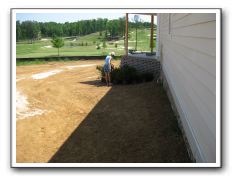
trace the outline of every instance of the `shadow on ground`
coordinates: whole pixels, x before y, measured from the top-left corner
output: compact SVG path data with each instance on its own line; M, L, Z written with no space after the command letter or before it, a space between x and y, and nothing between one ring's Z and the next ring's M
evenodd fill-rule
M93 81L89 81L77 82L80 83L89 85L93 85L99 87L106 86L106 83L104 83L98 80L91 80Z
M73 132L60 148L49 161L51 163L138 163L154 163L173 162L177 163L184 162L191 162L186 149L181 132L178 127L177 121L172 110L168 99L165 92L161 86L154 85L154 82L134 85L113 86L110 90L99 102L87 116L83 122ZM85 82L85 84L89 84L94 85L94 82Z

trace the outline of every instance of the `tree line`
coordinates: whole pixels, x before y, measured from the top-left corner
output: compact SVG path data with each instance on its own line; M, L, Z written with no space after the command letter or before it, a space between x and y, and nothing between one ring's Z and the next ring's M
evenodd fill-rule
M117 19L111 20L105 18L101 18L88 20L83 20L75 22L67 22L63 23L51 22L24 21L23 22L17 21L16 22L16 39L17 41L24 40L29 40L33 43L33 40L38 40L42 38L51 37L51 38L58 37L59 37L82 36L96 32L100 32L100 35L105 35L105 38L110 37L112 38L118 36L116 37L121 37L124 35L125 31L125 17ZM136 27L150 27L150 23L148 22L129 22L129 26L132 28Z

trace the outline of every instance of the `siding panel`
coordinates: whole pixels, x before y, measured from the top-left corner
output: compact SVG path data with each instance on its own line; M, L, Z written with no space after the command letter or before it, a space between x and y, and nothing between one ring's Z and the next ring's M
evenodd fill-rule
M216 21L212 21L204 23L199 23L192 26L177 27L175 28L172 26L171 32L172 30L172 35L181 36L198 37L207 38L211 38L215 39L216 29Z
M191 58L191 57L186 50L186 49L181 48L183 49L178 48L178 45L174 44L167 43L167 46L168 44L170 50L174 50L172 58L173 57L177 57L178 59L177 63L175 64L179 64L184 68L182 69L187 69L187 73L188 72L195 76L201 84L199 85L204 85L207 90L212 94L215 96L216 94L216 81L215 72L214 74L209 73L206 68L195 61L193 60L196 58ZM211 63L211 62L208 61L207 65ZM212 71L211 69L210 71ZM207 63L207 60L206 61ZM214 69L215 71L215 68Z
M200 14L202 13L197 13L193 15L190 14L186 16L180 20L174 21L173 19L172 27L177 27L186 26L190 26L194 24L205 23L211 21L215 21L216 17L216 14L211 13L207 14L208 13Z
M215 78L216 76L215 70L216 60L215 61L214 57L203 54L204 53L197 52L191 49L192 48L185 47L185 45L181 45L174 42L173 41L172 46L173 48L177 50L177 52L181 53L186 57L192 62L197 65L210 74ZM215 87L211 89L215 90Z
M193 91L194 83L192 83L191 78L187 72L185 71L181 65L177 65L174 67L172 66L176 63L174 59L169 59L168 63L164 63L165 66L164 69L169 70L170 75L174 76L169 80L172 80L171 84L175 84L175 90L177 95L182 95L178 97L180 102L181 99L181 106L185 111L186 116L185 117L191 125L193 128L194 126L193 131L194 135L196 138L196 143L199 143L201 148L204 152L210 153L211 154L207 156L205 160L214 160L215 144L214 136L213 131L215 131L215 127L213 119L208 119L208 117L212 117L212 116L206 109L204 105L200 100L196 93ZM167 49L165 58L170 58L174 55L173 54L169 49L168 51ZM200 121L197 120L196 117L200 117ZM206 138L208 140L206 144L205 142ZM211 146L210 148L206 146ZM184 82L185 84L182 83Z
M205 117L212 116L207 113L203 107L204 107L197 98L194 93L191 89L192 85L190 87L189 85L188 76L186 76L181 70L181 66L179 69L173 70L169 73L174 74L176 74L176 78L178 78L172 81L172 85L174 82L176 85L177 94L183 94L180 98L182 103L181 102L181 107L185 109L187 113L186 114L185 118L187 118L188 122L194 127L193 130L194 135L196 138L196 143L201 144L200 146L204 152L203 151L203 155L206 159L204 160L215 160L215 133L212 131L215 131L215 127L213 124L208 123L213 121L211 119L211 121L206 118L203 117ZM198 117L200 114L202 118L200 122L200 123L196 120L196 116ZM182 80L186 82L185 87L180 86ZM170 70L171 65L168 66L164 68L167 70ZM212 130L210 127L214 127ZM205 141L207 138L207 144Z
M211 89L207 86L212 83L212 87L216 87L215 80L214 78L208 77L208 76L204 70L203 70L187 60L186 58L181 55L180 55L169 47L169 51L168 52L173 59L169 61L173 64L171 65L176 65L177 68L181 69L180 74L182 74L187 77L185 82L184 80L185 86L190 91L188 92L194 91L194 98L198 97L197 98L199 99L195 103L204 105L199 107L200 108L204 107L203 111L208 110L210 114L208 114L208 117L212 117L216 115L214 111L216 107L216 106L215 97L215 93L210 91ZM213 102L215 102L215 103L208 103L208 101Z
M160 14L159 19L161 23L159 27L160 35L161 61L163 70L176 103L180 116L182 122L193 153L198 162L216 162L216 89L216 14L171 14L171 35L167 32L169 28L169 23L161 20L167 20L167 14Z
M190 15L192 14L186 13L179 13L177 14L171 14L172 22L175 22L180 21Z
M214 57L216 56L216 46L215 39L196 38L187 38L175 36L172 36L172 39L173 41L182 45L184 45L189 48L195 50L195 52L200 52L208 55Z

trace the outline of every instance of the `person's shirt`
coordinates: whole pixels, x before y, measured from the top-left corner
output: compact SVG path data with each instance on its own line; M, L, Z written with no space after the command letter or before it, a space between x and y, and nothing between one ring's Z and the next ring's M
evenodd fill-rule
M109 65L110 64L111 56L106 56L105 60L105 64Z

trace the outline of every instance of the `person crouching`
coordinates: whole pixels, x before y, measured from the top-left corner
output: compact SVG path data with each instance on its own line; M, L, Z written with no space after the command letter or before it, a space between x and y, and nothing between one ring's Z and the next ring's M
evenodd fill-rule
M105 78L107 86L108 86L112 85L111 80L111 74L110 76L111 70L111 60L115 57L115 53L113 52L111 52L107 57L106 55L105 62L104 67L103 67L105 75Z

